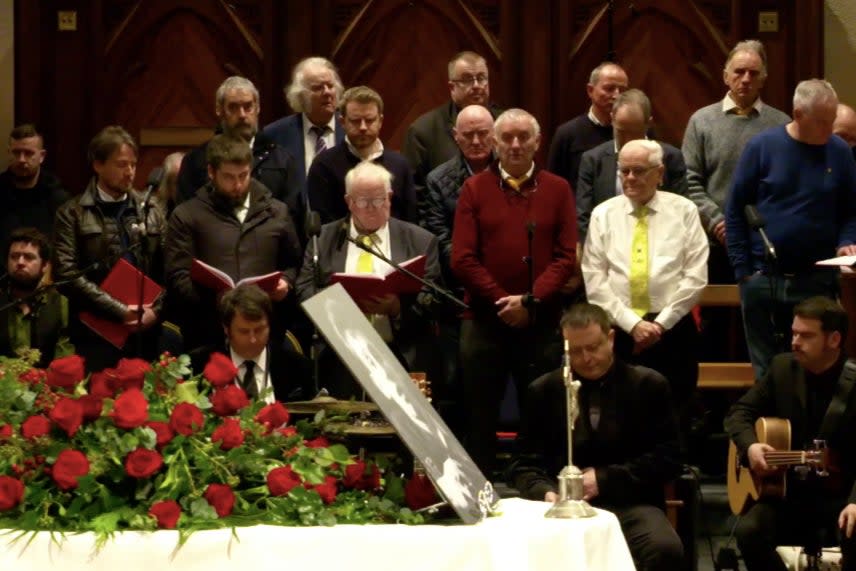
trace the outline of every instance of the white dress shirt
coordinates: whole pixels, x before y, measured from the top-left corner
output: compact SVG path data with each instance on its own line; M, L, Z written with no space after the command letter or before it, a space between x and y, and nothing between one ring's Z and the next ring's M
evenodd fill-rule
M257 394L261 395L261 393L271 387L268 360L268 352L266 347L255 360L253 358L254 366L254 377L257 389ZM244 374L246 373L245 359L240 356L230 347L230 355L233 363L238 369L238 374L236 378L237 384L241 387ZM263 398L264 402L271 405L275 400L275 396L272 392Z
M307 174L310 167L316 155L315 151L316 145L316 134L310 130L314 125L304 113L302 119L304 149L304 161L305 169ZM329 149L335 145L335 135L336 119L334 114L326 125L328 129L323 137L322 137L326 144L326 148Z
M707 282L708 239L701 225L697 207L685 197L669 192L657 191L648 204L648 262L650 311L657 314L655 321L668 330L690 311L697 302ZM629 279L631 246L637 218L633 215L634 205L625 195L614 197L598 205L592 214L582 259L582 270L589 302L603 307L618 327L629 333L641 319L631 308Z
M234 209L234 214L241 224L245 221L250 205L250 192L248 192L243 203Z
M372 247L391 260L391 249L389 227L388 222L374 232L375 238ZM372 315L369 320L385 342L390 342L393 338L392 325L387 315ZM357 265L360 254L365 252L352 242L348 242L345 270L346 273L357 274ZM373 275L382 276L394 271L394 268L379 258L373 256L372 263ZM352 216L348 235L358 240L359 234L354 224Z
M722 109L723 113L727 114L730 112L736 112L736 109L738 109L737 103L731 97L730 93L726 93L726 94L722 101ZM751 106L758 114L762 111L763 104L759 95Z

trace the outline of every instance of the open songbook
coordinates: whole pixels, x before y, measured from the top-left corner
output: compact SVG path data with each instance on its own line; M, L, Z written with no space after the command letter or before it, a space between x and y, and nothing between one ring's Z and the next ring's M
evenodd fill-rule
M412 294L418 293L422 287L421 283L390 266L386 266L383 275L348 273L342 272L332 274L330 284L340 283L352 298L356 301L393 294L393 295ZM426 261L426 255L420 255L400 264L401 267L420 277L424 277Z
M241 279L236 284L229 275L219 269L194 258L192 264L190 272L190 276L193 281L203 286L214 290L218 292L224 292L232 289L240 285L249 284L254 284L267 293L271 293L275 290L282 275L280 271L275 271L265 275L248 277Z

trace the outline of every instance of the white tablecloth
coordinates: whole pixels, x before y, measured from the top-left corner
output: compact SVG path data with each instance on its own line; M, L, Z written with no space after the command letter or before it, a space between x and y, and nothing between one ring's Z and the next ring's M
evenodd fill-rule
M446 570L487 571L592 570L615 571L634 570L633 563L616 518L610 512L598 511L596 517L580 520L560 520L543 518L549 504L509 498L500 502L501 516L489 518L477 525L431 525L415 526L393 525L344 525L327 528L310 528L263 526L237 529L235 538L229 529L197 532L177 551L177 531L119 533L98 553L94 553L94 540L92 534L64 535L40 533L28 544L29 536L10 546L10 535L0 536L0 571L45 571L55 568L64 571L262 571L270 569L340 569L382 571L435 571Z

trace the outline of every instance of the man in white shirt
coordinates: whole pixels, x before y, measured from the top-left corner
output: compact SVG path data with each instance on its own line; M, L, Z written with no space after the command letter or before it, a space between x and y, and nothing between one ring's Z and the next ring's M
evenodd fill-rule
M392 183L391 173L382 166L365 160L348 172L344 179L346 204L348 215L323 226L318 241L317 265L313 245L307 247L297 284L298 300L304 301L328 284L333 273L341 272L383 275L391 270L388 264L359 248L345 237L367 242L371 247L396 263L402 263L421 254L426 256L425 279L439 282L440 274L437 238L424 229L391 216ZM435 348L430 346L431 329L428 312L433 297L425 290L417 295L389 295L356 302L370 318L375 328L409 370L430 371L439 364L430 357ZM362 393L333 352L325 348L321 353L319 366L321 378L332 395L343 399Z
M617 353L628 362L647 366L661 373L669 380L679 413L692 395L698 377L697 342L698 333L691 312L707 282L708 243L695 204L682 196L656 190L664 172L662 147L654 141L636 140L626 143L621 149L618 162L624 193L600 204L593 210L582 261L582 269L589 301L604 308L617 328L615 345Z

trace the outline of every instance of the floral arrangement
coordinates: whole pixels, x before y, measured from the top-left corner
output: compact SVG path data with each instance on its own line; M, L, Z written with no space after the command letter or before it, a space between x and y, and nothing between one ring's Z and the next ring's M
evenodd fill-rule
M289 425L289 412L281 403L250 402L242 389L233 383L237 371L229 358L215 353L200 376L191 376L188 357L164 354L156 364L137 359L122 359L115 368L85 376L83 359L74 355L57 359L45 370L33 369L25 359L1 362L0 393L0 528L95 532L102 542L117 530L179 529L183 541L194 530L245 525L332 525L338 523L421 523L423 517L404 507L406 488L414 507L434 500L433 486L414 480L407 484L379 461L363 461L352 456L343 444L331 443L322 432L324 414Z

